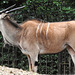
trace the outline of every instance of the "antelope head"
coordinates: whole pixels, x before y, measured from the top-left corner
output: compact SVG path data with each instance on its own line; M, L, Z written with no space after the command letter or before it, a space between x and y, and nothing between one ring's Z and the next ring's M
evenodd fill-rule
M3 36L3 39L4 39L5 44L8 44L9 43L9 40L12 41L9 39L9 40L6 39L8 38L8 34L10 31L8 30L8 28L13 29L13 32L15 28L14 29L12 28L12 26L10 27L10 25L16 25L15 27L17 26L16 23L14 23L10 18L10 16L11 15L10 12L16 11L14 11L25 7L25 6L22 6L22 7L13 8L15 6L15 4L1 11L0 11L0 30ZM14 34L14 32L9 34L11 34L13 35ZM9 24L9 26L6 26L6 23L8 25ZM8 30L6 35L6 30ZM11 9L12 7L13 9ZM7 29L6 28L7 28ZM12 30L11 30L12 31ZM15 30L16 31L16 30Z

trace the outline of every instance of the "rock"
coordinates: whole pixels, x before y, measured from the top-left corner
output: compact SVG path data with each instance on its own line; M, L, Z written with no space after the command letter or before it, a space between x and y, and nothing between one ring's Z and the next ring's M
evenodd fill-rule
M0 75L42 75L37 73L25 71L21 69L13 68L6 67L4 66L0 66Z

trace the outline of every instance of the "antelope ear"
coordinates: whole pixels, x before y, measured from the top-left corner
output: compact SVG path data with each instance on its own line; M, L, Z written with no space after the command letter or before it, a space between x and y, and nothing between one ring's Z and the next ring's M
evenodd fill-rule
M2 14L1 15L1 19L4 19L9 15L4 13Z

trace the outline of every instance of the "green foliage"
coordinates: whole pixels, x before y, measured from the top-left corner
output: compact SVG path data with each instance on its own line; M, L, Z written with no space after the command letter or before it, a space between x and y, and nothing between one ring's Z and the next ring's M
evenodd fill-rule
M14 4L16 3L18 7L19 6L25 5L26 7L23 9L17 10L19 11L12 12L13 16L14 19L18 21L18 23L20 23L25 20L28 19L34 18L38 18L46 21L53 22L58 21L62 21L75 20L75 1L71 0L11 0L13 2L10 2L10 0L2 0L0 2L0 10L6 8L9 4L9 7L11 3ZM25 70L28 70L28 61L26 56L22 54L20 50L18 49L8 48L10 49L5 49L1 46L3 46L3 40L1 34L0 36L0 64L3 65L8 65L6 66L21 68ZM54 54L50 55L43 55L39 56L39 65L41 65L37 68L39 68L39 73L45 74L43 73L50 74L58 74L58 66L59 62L58 57L59 59L59 54ZM67 52L65 52L66 53L65 57L62 58L62 61L61 61L64 65L67 61L68 62ZM63 51L62 56L64 55L64 53ZM66 57L66 62L64 58ZM65 72L68 73L68 72L69 71ZM64 69L63 67L62 70ZM68 70L68 67L67 68ZM63 74L63 71L62 72Z

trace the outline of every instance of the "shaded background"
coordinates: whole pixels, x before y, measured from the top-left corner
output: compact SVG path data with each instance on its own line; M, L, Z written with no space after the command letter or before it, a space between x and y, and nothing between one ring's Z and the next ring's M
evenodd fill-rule
M14 12L12 12L13 16L12 16L18 23L22 23L24 21L28 19L32 19L36 18L37 19L41 19L45 21L54 22L64 21L75 20L75 1L73 0L0 0L0 10L4 9L14 4L16 4L15 8L16 7L25 5L26 7L22 9L18 10ZM39 62L38 73L47 74L69 74L73 73L73 66L74 66L70 57L66 50L63 51L63 52L55 54L47 55L39 55ZM25 70L28 70L28 62L27 57L23 54L22 53L20 50L14 47L11 47L3 48L3 40L1 34L0 36L0 65L6 65L4 66L14 67L21 68Z

